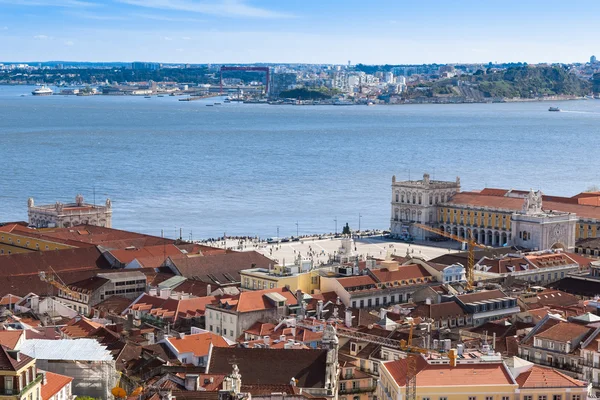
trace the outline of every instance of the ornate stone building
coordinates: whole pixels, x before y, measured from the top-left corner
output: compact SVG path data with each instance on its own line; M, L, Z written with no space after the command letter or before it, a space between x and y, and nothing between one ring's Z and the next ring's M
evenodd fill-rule
M576 249L575 244L577 238L596 236L600 229L596 229L596 221L600 221L600 193L582 193L570 198L554 196L546 196L541 192L495 189L486 189L470 192L460 192L460 178L455 182L430 180L428 174L424 174L423 180L398 182L392 177L392 192L391 233L394 237L404 239L408 238L423 239L437 235L422 231L413 225L417 223L429 225L462 238L467 238L469 230L476 242L490 246L516 245L531 249L545 249L557 247L572 251ZM585 225L587 236L583 235Z
M432 225L437 224L438 214L438 207L449 200L455 193L460 192L460 178L457 177L455 182L431 180L429 174L425 173L422 180L412 181L397 181L395 176L392 177L392 203L391 233L394 237L403 238L413 237L417 239L423 239L435 235L413 226L412 223L418 223Z
M65 203L57 202L52 205L47 205L35 206L33 197L28 199L28 210L29 224L37 228L57 227L62 228L66 228L83 224L92 225L111 228L112 222L112 205L110 199L107 199L103 205L86 204L82 195L78 194L75 199L75 203Z
M535 250L541 250L553 248L561 248L571 251L575 248L575 234L578 218L575 214L564 212L549 210L545 212L542 208L542 195L541 191L534 193L532 189L524 200L523 209L519 212L513 213L512 218L512 225L511 236L513 245L529 248Z

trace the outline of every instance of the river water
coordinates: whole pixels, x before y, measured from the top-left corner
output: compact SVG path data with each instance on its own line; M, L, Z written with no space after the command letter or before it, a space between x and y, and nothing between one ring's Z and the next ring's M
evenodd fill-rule
M355 106L276 106L229 103L206 108L216 100L180 102L177 97L45 96L20 96L32 92L30 87L0 86L0 222L27 219L27 197L34 197L36 204L72 201L79 192L90 202L102 202L109 196L113 202L113 227L158 235L163 228L167 236L177 236L181 227L185 238L197 239L227 235L276 236L279 225L280 236L335 231L348 221L352 229L357 228L361 214L361 228L389 228L392 174L399 179L418 179L426 170L436 179L453 180L460 175L463 190L494 187L543 190L547 194L570 196L600 183L600 100L585 101L447 105ZM560 106L564 113L547 112L550 105Z

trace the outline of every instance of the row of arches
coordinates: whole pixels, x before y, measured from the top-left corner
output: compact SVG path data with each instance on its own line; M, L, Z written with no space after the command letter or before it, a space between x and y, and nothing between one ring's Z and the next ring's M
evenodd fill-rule
M478 243L490 246L505 246L511 239L511 232L506 232L488 229L478 229L471 229L471 233L474 240ZM468 229L461 227L446 225L448 226L441 226L440 230L454 235L467 240L469 238Z

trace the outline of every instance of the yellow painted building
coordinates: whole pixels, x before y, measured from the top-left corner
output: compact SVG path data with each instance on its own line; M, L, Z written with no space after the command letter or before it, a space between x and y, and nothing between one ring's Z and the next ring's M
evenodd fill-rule
M26 400L37 399L41 399L41 387L43 379L43 375L37 373L35 359L23 354L18 351L12 350L2 347L0 350L0 398L5 399Z
M0 230L0 255L4 255L22 253L37 251L60 250L63 249L74 248L74 246L70 246L62 243L20 234L18 230L14 230L11 232Z
M507 362L498 361L486 362L470 360L469 363L460 360L453 364L446 362L442 363L438 360L426 360L423 356L418 356L416 368L416 400L585 400L592 387L588 383L569 377L551 368L538 366L524 360L514 357L509 367ZM379 400L406 400L407 364L406 358L382 363L377 394Z
M241 281L241 287L250 290L258 290L289 287L290 291L294 292L299 289L306 293L313 293L313 290L320 288L320 276L316 270L310 270L302 273L299 266L276 266L271 270L260 268L253 268L240 271Z

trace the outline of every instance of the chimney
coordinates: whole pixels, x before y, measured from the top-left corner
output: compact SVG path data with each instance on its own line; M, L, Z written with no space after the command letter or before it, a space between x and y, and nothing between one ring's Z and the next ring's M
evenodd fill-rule
M46 385L47 384L47 380L46 371L41 370L37 370L37 372L41 373L43 377L42 385Z
M432 299L429 297L427 297L425 301L426 306L427 305L431 305L432 303Z
M322 316L323 308L323 300L318 300L317 305L317 311L316 318L320 320Z
M345 314L345 324L348 328L352 327L352 313L351 309L347 308L346 307Z
M280 335L279 340L283 342L284 341L286 340L286 336L284 335Z
M269 346L270 344L270 337L268 336L263 336L263 341L266 346Z
M450 365L451 367L455 367L457 363L457 350L455 349L450 349L448 353L448 356L450 360Z
M302 316L304 316L305 312L304 311L303 293L301 289L297 289L296 292L296 297L298 304L300 307L300 313L298 313Z
M149 295L152 296L156 297L158 294L157 288L151 288L149 291Z
M212 292L212 288L210 284L208 284L207 287L207 296L211 296L210 295Z

